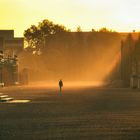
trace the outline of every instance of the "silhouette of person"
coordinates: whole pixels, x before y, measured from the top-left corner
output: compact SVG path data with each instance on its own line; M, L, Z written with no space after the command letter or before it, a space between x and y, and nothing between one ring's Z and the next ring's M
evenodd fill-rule
M59 82L60 93L62 91L63 83L63 81L61 79Z

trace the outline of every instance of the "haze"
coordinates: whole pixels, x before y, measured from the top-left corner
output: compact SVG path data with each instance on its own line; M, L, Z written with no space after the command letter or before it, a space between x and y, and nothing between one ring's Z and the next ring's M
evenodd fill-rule
M68 86L73 84L70 83L73 82L75 83L73 85L84 85L86 81L87 85L101 85L112 71L115 67L119 59L121 35L117 33L96 33L88 32L78 34L73 32L67 34L55 36L50 39L46 41L46 46L43 52L40 56L32 55L26 52L19 54L19 70L25 68L29 69L29 81L46 81L49 83L54 82L58 82L58 80L62 78Z

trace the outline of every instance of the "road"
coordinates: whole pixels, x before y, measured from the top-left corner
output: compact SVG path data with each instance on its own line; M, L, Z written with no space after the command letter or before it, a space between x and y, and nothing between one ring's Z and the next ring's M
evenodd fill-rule
M61 95L57 89L41 87L40 88L36 87L16 87L14 88L8 88L0 89L0 91L16 99L25 99L31 101L27 103L0 103L0 140L139 140L140 138L140 91L136 90L127 89L95 88L91 87L74 89L71 88L63 90Z

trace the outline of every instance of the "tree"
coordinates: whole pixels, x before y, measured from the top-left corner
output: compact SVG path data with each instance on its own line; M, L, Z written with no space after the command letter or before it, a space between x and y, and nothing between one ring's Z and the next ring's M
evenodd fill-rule
M100 29L99 32L111 32L105 27L104 27Z
M24 34L25 40L27 44L27 48L28 47L35 49L39 48L39 46L41 42L42 36L41 35L41 31L38 29L39 28L34 25L30 25L32 26L26 30L25 30Z
M67 30L65 26L57 24L55 24L51 21L50 21L47 19L46 19L41 22L39 22L38 26L32 25L31 27L24 31L25 43L26 41L27 47L33 48L34 51L41 51L43 47L45 47L44 43L46 38L52 37L51 36L51 35L67 32L71 31L69 30Z
M105 27L104 27L100 29L99 28L99 32L106 32L110 33L108 32L113 33L118 33L116 31L111 29L112 30L110 30Z
M77 28L77 32L82 32L81 26L78 26Z
M96 32L96 30L92 28L91 31L92 32Z

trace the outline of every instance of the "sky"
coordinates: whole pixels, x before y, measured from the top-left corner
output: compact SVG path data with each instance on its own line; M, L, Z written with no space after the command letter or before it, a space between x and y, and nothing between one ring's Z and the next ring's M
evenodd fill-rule
M65 26L73 31L77 31L76 30L79 25L83 31L91 31L92 28L96 30L98 30L103 27L114 30L120 32L130 32L133 30L140 31L140 0L0 0L0 29L14 29L15 31L15 36L17 37L21 37L23 36L23 32L32 25L37 25L39 21L40 22L45 19L47 19L54 22L55 23L61 24Z

